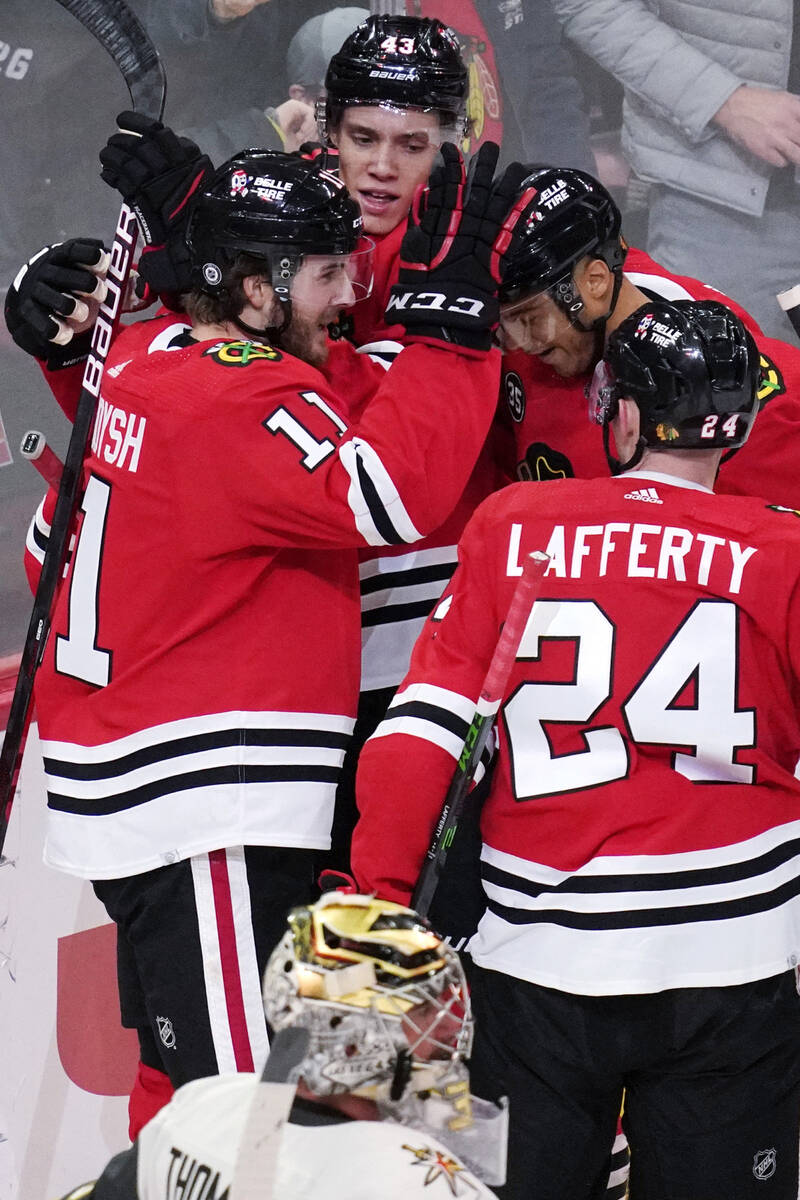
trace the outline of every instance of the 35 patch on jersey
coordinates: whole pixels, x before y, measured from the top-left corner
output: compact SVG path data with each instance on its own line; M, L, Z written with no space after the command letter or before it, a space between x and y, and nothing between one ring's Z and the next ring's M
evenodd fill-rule
M517 423L521 422L525 414L526 400L525 390L520 376L514 370L504 373L503 382L503 388L511 417Z
M216 344L204 352L204 356L210 357L224 366L244 367L260 361L281 361L283 356L278 350L264 344L243 340Z

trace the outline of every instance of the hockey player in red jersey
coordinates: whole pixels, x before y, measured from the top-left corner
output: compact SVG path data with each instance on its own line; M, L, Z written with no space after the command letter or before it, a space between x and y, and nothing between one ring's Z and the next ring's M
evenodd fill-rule
M362 210L365 232L375 243L375 286L372 300L353 313L353 341L359 346L382 337L402 337L402 325L386 311L392 285L396 282L401 243L408 212L417 189L425 184L440 146L444 140L460 143L464 132L468 76L459 45L452 31L436 19L378 14L365 19L330 60L325 79L326 100L320 130L324 144L335 149L338 172Z
M35 691L50 806L46 858L53 865L91 879L119 929L124 1020L140 1030L145 1064L166 1070L175 1083L220 1070L252 1069L266 1051L266 1031L257 997L261 972L288 904L310 894L313 852L328 844L335 786L354 718L359 679L358 546L413 541L442 520L460 494L491 420L500 357L490 347L500 261L492 251L508 206L491 188L496 146L483 152L467 185L458 151L448 145L404 245L407 270L400 275L410 345L388 373L344 343L328 344L327 327L341 306L354 302L354 252L361 235L361 214L339 180L300 158L265 152L246 153L228 162L193 200L187 235L196 285L185 300L191 328L171 314L125 328L111 350L86 467L81 526ZM18 341L28 313L54 309L53 295L36 288L49 251L20 273L9 304ZM434 376L459 400L440 404L428 389ZM443 301L434 314L418 299L433 292ZM61 296L55 311L69 312L73 302ZM350 422L351 406L364 411L357 425Z
M380 14L368 17L346 40L331 60L325 78L326 102L320 133L329 148L335 148L338 172L361 208L366 233L375 243L375 274L372 298L356 307L344 324L355 344L385 354L396 353L406 337L390 294L399 272L401 243L414 194L425 181L443 138L460 142L465 131L468 71L454 33L435 18ZM464 491L445 522L411 550L396 547L367 549L359 554L362 601L362 690L357 727L338 796L332 863L341 869L348 868L350 835L356 817L353 784L357 753L365 737L376 727L406 670L415 639L456 565L456 541L478 503L508 480L490 436Z
M800 785L792 772L800 754L800 525L794 510L711 492L721 454L744 443L758 410L759 350L741 322L719 302L657 302L644 305L613 333L593 391L594 412L615 442L614 477L534 488L516 484L483 502L461 539L458 569L413 652L411 668L382 724L362 752L354 862L360 887L401 901L411 893L525 555L544 548L552 558L520 643L497 723L498 759L481 821L485 913L470 947L476 967L472 990L478 1029L472 1063L478 1093L508 1092L511 1116L507 1197L529 1197L535 1184L551 1200L600 1197L622 1089L626 1089L624 1125L632 1152L631 1195L702 1200L713 1197L796 1196L800 1068L800 1012L794 970L800 956L800 880L796 863Z
M508 454L519 478L540 481L573 477L590 478L607 470L600 437L584 420L584 390L609 334L648 298L721 300L728 304L754 333L762 356L761 401L766 410L747 446L721 464L718 491L757 495L782 503L800 505L800 461L796 449L800 441L800 350L762 335L748 314L714 289L691 278L673 276L638 249L628 248L620 233L620 213L608 191L589 174L575 169L540 168L532 171L519 190L529 195L526 210L517 227L509 253L509 267L501 296L504 355L500 415L513 445Z
M504 1179L507 1110L471 1096L465 1061L472 1041L472 1022L464 972L454 951L412 910L377 898L333 891L313 905L293 909L264 977L264 1006L269 1023L277 1031L262 1078L252 1073L209 1078L188 1083L140 1134L134 1146L113 1158L96 1182L75 1190L63 1200L213 1200L231 1196L312 1200L322 1194L334 1200L410 1200L439 1194L477 1200L494 1196L488 1186Z

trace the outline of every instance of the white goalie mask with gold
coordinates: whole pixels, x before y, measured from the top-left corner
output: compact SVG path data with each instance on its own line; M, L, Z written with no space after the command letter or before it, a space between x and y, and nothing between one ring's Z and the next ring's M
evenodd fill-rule
M263 980L266 1018L276 1030L299 1025L310 1034L309 1049L296 1074L319 1096L348 1092L392 1105L422 1091L450 1092L454 1103L460 1099L469 1118L469 1087L464 1063L472 1043L472 1020L464 972L457 955L411 908L368 896L330 892L312 906L292 909L286 933L271 957Z
M288 1076L292 1083L301 1079L315 1095L353 1094L375 1100L380 1116L437 1135L482 1179L492 1186L504 1183L508 1121L507 1106L471 1096L466 1062L471 1050L473 1027L468 989L459 956L414 911L399 904L363 895L329 892L312 906L295 908L289 914L287 932L270 957L264 978L265 1015L276 1032L294 1027L307 1031L309 1041L304 1057Z

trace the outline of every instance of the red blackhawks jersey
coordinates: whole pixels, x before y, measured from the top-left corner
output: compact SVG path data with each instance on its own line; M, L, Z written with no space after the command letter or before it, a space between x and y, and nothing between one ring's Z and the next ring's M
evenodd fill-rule
M762 496L773 502L800 507L800 350L787 343L765 337L745 311L727 297L695 279L672 275L641 251L631 247L626 258L625 277L651 298L722 300L742 318L756 337L762 357L762 381L759 395L764 408L746 445L721 466L716 491L731 494ZM541 359L518 351L504 355L499 419L512 432L513 448L509 447L507 465L520 479L541 481L574 477L587 479L609 474L599 427L589 422L584 388L590 377L562 378Z
M510 481L501 464L502 457L493 431L480 454L466 487L446 521L409 551L401 547L369 548L359 553L362 609L362 691L395 687L405 675L414 643L427 617L457 565L457 541L467 521L481 500ZM400 248L406 227L405 222L375 241L373 290L369 299L353 307L353 338L360 349L390 362L401 349L406 332L402 325L386 325L384 314L392 286L397 280ZM441 381L431 378L428 387L440 391Z
M213 848L239 843L326 847L338 773L353 722L359 683L358 546L412 542L442 521L460 495L491 420L499 356L467 357L449 350L411 344L388 373L344 343L332 348L329 378L337 378L340 392L314 367L263 344L239 341L193 342L174 318L163 317L124 328L109 356L87 462L78 538L60 594L36 690L50 811L46 858L51 864L92 879L134 874ZM458 406L438 405L428 389L432 376L461 398ZM349 423L344 395L364 411L357 426Z
M666 474L631 472L622 476L541 488L518 483L489 498L475 514L460 543L460 565L415 648L410 669L383 721L362 752L357 782L361 820L355 831L353 861L360 888L407 902L419 870L526 555L544 548L552 557L523 634L497 722L498 761L482 816L482 876L488 904L470 948L476 963L538 984L579 994L643 993L678 987L731 985L789 970L800 954L800 783L793 774L800 752L800 521L795 511L777 511L760 500L716 495Z

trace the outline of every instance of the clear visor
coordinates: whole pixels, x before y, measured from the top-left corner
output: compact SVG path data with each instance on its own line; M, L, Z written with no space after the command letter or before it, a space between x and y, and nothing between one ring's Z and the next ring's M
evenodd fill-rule
M360 240L358 249L347 254L333 255L305 255L300 269L295 276L291 291L293 305L299 309L313 310L319 307L339 310L350 307L370 296L373 284L375 243L370 239L365 237Z
M503 351L520 351L532 355L539 355L552 346L558 333L560 311L546 290L526 297L513 303L501 305L497 339Z
M585 392L588 402L588 416L590 421L601 426L605 424L613 404L618 398L618 392L616 378L612 369L605 360L600 360L595 367L592 380L586 385Z
M431 107L413 107L400 105L389 101L370 100L350 100L337 111L336 124L333 130L328 125L327 134L334 133L341 124L345 113L350 112L349 126L358 125L358 110L363 110L366 129L362 132L357 128L351 132L356 137L362 137L369 132L370 114L389 119L390 129L381 128L382 133L390 132L394 140L402 139L407 145L409 152L418 153L430 147L437 149L446 141L457 142L464 136L466 118ZM318 123L322 112L322 122L324 128L324 108L318 105Z

